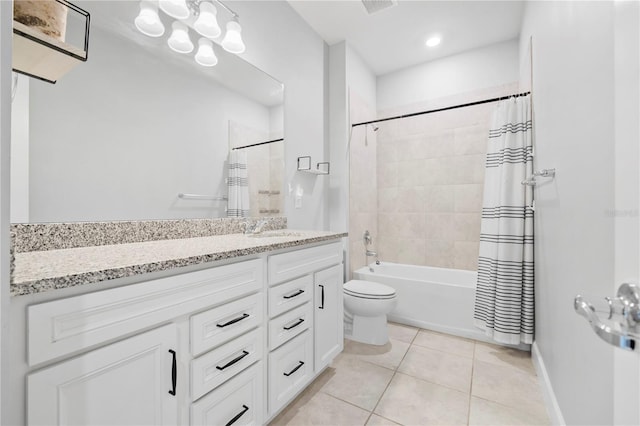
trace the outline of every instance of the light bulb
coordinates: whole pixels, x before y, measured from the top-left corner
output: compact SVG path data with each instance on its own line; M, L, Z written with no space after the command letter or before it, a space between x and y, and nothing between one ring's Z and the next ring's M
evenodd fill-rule
M172 25L172 33L168 40L168 44L170 48L176 52L181 53L190 53L195 48L189 37L188 33L188 29L187 25L183 23L178 21L174 21Z
M245 52L245 46L242 40L241 35L241 27L239 23L235 21L231 21L227 23L227 31L224 38L222 42L222 47L227 51L231 53L237 54Z
M440 44L441 40L441 38L437 36L433 36L426 41L426 46L430 47L434 47Z
M216 38L222 33L216 19L217 10L213 4L208 2L202 2L200 5L200 12L198 17L194 24L194 29L201 35L210 38Z
M144 34L151 37L159 37L163 35L165 31L165 29L158 15L158 8L157 4L147 0L140 1L140 14L136 17L134 22L137 29Z
M219 62L213 50L213 43L208 39L203 37L198 40L199 47L197 52L195 56L195 61L199 64L206 67L211 67L215 66Z
M159 5L160 9L168 15L174 18L179 19L184 19L189 18L190 12L185 0L159 0Z

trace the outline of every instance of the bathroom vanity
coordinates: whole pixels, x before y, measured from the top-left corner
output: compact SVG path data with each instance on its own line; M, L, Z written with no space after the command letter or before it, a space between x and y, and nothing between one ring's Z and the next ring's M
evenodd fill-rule
M70 275L51 278L40 270L42 287L33 280L26 286L15 285L14 300L26 299L13 309L22 309L26 318L26 424L103 424L222 425L264 424L274 417L341 352L343 344L343 234L326 232L281 232L255 237L238 234L56 250L16 254L16 277L26 277L27 271L21 269L21 262L30 262L32 272L39 254L43 269L56 255L55 265L61 265L66 255ZM102 289L99 274L68 263L85 255L110 267L102 269L104 276L119 274L110 288ZM57 291L78 293L69 297L54 297ZM54 290L50 287L64 287L65 280L73 289ZM135 250L134 261L125 251ZM136 256L146 257L142 263ZM82 279L93 284L81 284Z

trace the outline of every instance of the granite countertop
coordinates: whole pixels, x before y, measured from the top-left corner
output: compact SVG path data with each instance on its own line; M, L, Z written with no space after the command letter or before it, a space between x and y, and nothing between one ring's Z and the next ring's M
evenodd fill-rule
M175 268L255 254L313 243L338 239L348 234L323 231L301 231L285 229L278 231L269 231L264 234L274 233L279 236L255 237L239 234L231 234L189 238L131 243L16 253L10 291L12 296L32 294L53 290Z

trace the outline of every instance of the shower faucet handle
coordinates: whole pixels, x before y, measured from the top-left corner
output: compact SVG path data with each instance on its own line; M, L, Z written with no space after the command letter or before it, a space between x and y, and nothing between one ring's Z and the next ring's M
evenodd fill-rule
M363 235L363 241L366 247L367 246L372 244L372 238L370 232L367 230L366 229Z

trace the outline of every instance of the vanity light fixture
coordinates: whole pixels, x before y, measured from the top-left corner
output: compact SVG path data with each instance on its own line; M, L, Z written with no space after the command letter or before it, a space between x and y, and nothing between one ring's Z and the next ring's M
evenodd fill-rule
M164 33L164 26L158 14L158 9L163 11L167 15L177 20L172 23L172 33L168 40L168 44L171 49L179 53L189 53L193 51L194 46L189 37L189 25L204 38L198 41L199 47L194 59L198 64L209 67L214 66L218 61L213 49L213 44L209 40L221 37L222 31L217 21L217 10L214 4L218 4L232 16L232 20L226 23L226 33L221 42L222 47L231 53L237 54L243 53L246 49L241 36L242 29L239 23L239 15L219 0L141 0L140 5L140 12L135 21L136 28L142 33L151 37L161 37Z
M168 15L176 19L186 19L190 16L190 11L188 6L186 0L159 0L159 5L160 9Z
M198 44L199 45L198 50L195 56L195 61L199 64L206 67L211 67L217 64L218 60L213 50L213 45L212 41L204 37L199 39Z
M179 21L174 21L172 25L173 30L171 35L167 42L170 48L174 51L180 53L188 53L193 52L194 46L189 37L188 33L188 29L187 25Z
M235 20L227 22L227 32L222 42L222 47L227 51L231 53L237 54L245 52L245 46L242 40L241 35L241 27L239 23Z
M221 30L216 18L217 10L213 4L208 2L201 2L199 10L199 15L194 24L194 29L201 35L210 38L216 38L221 35Z
M137 29L144 34L151 37L159 37L163 35L165 31L165 28L158 15L158 5L152 1L146 0L140 1L140 14L136 17L134 22Z

